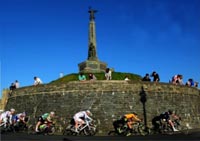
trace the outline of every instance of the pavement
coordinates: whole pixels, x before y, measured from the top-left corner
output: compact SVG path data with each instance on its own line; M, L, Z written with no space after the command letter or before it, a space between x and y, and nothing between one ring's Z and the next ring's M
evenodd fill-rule
M196 130L190 130L189 134L178 133L170 135L160 135L162 134L156 135L138 136L131 136L127 137L121 136L71 136L55 135L51 136L47 135L30 135L26 133L7 133L1 134L1 141L144 141L142 140L147 141L200 141L200 130L194 129Z

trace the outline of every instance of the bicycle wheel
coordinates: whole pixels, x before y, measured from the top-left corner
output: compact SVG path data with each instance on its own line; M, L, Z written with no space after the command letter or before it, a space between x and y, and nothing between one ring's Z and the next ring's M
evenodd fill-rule
M90 127L89 133L90 131L90 136L94 136L96 133L96 127L92 127L94 126Z
M174 132L171 126L169 125L167 125L167 126L161 129L161 133L163 134L172 135Z
M65 129L63 133L63 135L68 135L66 136L73 135L73 132L69 129Z
M95 129L91 127L90 130L87 126L84 130L83 128L83 134L86 136L93 136L95 133Z
M5 131L6 127L5 129L2 125L0 128L0 133L4 133L6 130Z
M28 134L34 134L34 126L33 125L29 125L27 131Z
M145 136L149 134L150 130L149 132L149 128L147 128L143 125L141 123L138 127L138 131L139 135Z
M54 135L55 131L55 127L50 127L50 128L47 134L50 135Z
M107 134L110 136L115 136L119 134L114 131L111 131Z
M182 133L187 135L188 133L189 135L189 130L187 126L181 125L179 125L177 129Z

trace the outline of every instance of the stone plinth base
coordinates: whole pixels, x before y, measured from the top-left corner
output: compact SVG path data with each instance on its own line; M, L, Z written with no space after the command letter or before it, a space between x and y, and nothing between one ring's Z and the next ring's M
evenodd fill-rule
M97 61L92 61L88 60L84 62L83 62L79 64L78 63L79 68L79 72L86 73L96 73L105 72L106 68L107 68L107 64L103 62Z

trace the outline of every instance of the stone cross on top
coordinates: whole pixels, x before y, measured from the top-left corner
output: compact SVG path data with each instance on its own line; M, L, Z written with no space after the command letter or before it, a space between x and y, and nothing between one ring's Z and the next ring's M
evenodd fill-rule
M95 10L90 7L89 6L89 11L88 11L90 14L90 21L94 20L95 18L94 14L98 11L96 10Z

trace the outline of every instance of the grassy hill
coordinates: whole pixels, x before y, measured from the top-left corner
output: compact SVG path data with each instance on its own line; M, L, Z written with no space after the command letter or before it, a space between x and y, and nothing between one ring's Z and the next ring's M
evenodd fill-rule
M132 80L138 81L141 80L141 76L136 74L129 73L113 72L112 75L112 80L124 80L125 76L128 76L129 79ZM49 83L52 84L56 84L65 83L71 81L77 81L78 79L78 75L80 74L76 73L71 73L73 74L70 74L58 79L51 82ZM94 73L95 77L96 75L97 80L105 80L105 74L103 73ZM85 73L84 74L86 77L88 81L89 78L89 74Z

